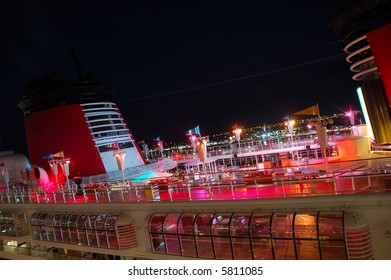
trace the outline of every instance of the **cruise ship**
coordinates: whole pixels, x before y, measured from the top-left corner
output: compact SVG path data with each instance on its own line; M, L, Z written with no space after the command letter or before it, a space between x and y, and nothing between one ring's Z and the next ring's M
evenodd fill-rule
M24 115L29 157L9 151L0 152L0 258L16 260L131 260L139 259L198 260L391 260L391 120L390 116L391 82L390 54L387 50L391 47L391 25L384 13L389 5L388 1L379 1L369 4L364 1L346 1L329 25L340 34L357 84L358 94L366 124L353 126L348 136L330 140L327 136L327 122L321 117L317 106L305 109L300 113L313 115L317 122L316 139L296 140L276 144L240 142L240 130L235 130L237 143L221 149L208 147L208 137L194 136L194 153L190 159L180 155L149 162L143 154L114 101L113 88L107 83L95 80L84 74L73 52L78 78L72 82L52 75L28 84L28 92L18 104Z

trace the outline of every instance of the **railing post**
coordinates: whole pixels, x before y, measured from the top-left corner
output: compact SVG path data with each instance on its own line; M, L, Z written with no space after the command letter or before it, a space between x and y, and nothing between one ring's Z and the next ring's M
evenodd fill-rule
M85 203L89 202L88 201L88 198L85 190L84 187L82 190Z
M189 197L190 202L192 200L191 193L190 184L188 181L187 185L187 189ZM183 181L182 184L183 186Z
M96 202L99 202L98 197L97 191L95 187L94 190L94 191Z
M120 189L122 202L125 202L124 195L124 186L121 188Z
M234 189L234 185L232 180L230 180L230 184L231 190L232 199L235 200Z
M66 196L64 190L62 190L63 194L63 195L64 204L68 203L66 201Z
M255 186L256 190L256 195L258 199L259 197L259 192L257 183L257 179L254 179Z
M167 183L167 190L169 194L170 200L171 201L173 201L172 194L172 190L170 186L171 185ZM151 187L152 189L152 186Z
M107 191L108 202L111 202L110 191L108 188Z

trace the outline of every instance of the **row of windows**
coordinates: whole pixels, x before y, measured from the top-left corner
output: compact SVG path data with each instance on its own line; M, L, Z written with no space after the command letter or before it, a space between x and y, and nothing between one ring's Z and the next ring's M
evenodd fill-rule
M343 259L348 258L345 236L344 219L346 212L324 212L302 213L296 212L294 213L157 213L151 216L148 227L151 252L157 253L201 258L220 259Z
M119 148L120 149L125 149L134 147L134 144L131 142L126 142L122 143L118 143L118 147L117 147L114 145L109 145L99 146L99 152L115 151L116 150Z
M61 227L76 228L91 229L110 230L114 230L116 222L118 218L118 214L109 214L105 213L99 214L88 214L66 213L47 213L35 212L31 217L31 226L41 226L43 225L51 227Z
M95 247L117 249L124 249L133 247L137 245L134 226L130 219L119 214L110 214L104 213L100 214L72 213L44 213L36 212L31 216L32 238L36 240L65 243Z
M88 103L82 104L83 110L88 111L95 109L102 108L116 108L114 103L104 102L100 102L96 103Z

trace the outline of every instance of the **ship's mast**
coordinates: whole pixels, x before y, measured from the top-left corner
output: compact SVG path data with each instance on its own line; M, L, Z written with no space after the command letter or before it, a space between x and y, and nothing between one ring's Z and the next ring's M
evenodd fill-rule
M70 49L73 61L78 75L78 79L82 81L86 80L84 72L78 59L75 49L74 50L73 46L70 46Z

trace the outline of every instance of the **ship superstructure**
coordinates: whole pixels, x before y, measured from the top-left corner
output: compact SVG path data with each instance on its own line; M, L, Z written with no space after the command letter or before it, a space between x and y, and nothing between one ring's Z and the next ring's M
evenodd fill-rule
M42 167L46 170L50 170L49 165L51 157L56 155L70 160L69 171L69 177L72 178L76 176L81 177L108 173L119 169L116 159L113 155L114 151L121 149L126 156L123 169L146 165L146 161L113 99L114 95L114 90L112 86L104 82L93 79L84 74L78 65L79 76L77 80L64 80L60 76L53 74L28 84L28 92L17 105L24 113L24 117L28 150L30 162L34 165Z
M0 192L0 257L8 259L159 259L300 260L356 260L391 259L391 163L389 151L381 150L374 152L368 137L364 136L347 137L336 144L340 156L333 158L323 151L323 156L314 163L302 162L303 166L269 166L250 170L245 166L230 170L220 170L214 165L217 159L229 162L245 161L249 157L262 158L269 153L306 152L318 156L319 145L307 145L303 148L284 148L260 146L240 147L233 155L235 161L217 155L201 163L192 163L191 168L202 166L199 170L164 178L128 180L101 180L98 175L94 181L81 183L76 181L71 186L55 189L48 189L39 184L11 184ZM60 103L47 91L36 90L38 94L27 95L19 106L24 108L31 159L38 162L43 156L61 151L72 159L72 176L97 174L101 172L121 174L115 170L107 172L113 166L102 161L105 156L110 156L109 146L119 144L133 154L137 164L144 172L142 156L137 148L125 146L134 143L112 99L111 87L104 84L83 80L64 84L74 96L82 89L82 100L68 102L67 92ZM69 113L75 114L73 121L78 123L81 140L74 142L76 132L66 119ZM346 1L345 12L354 7L365 1ZM52 142L46 140L52 130L42 126L43 121L54 126ZM89 150L77 150L68 143L87 145ZM378 8L384 10L389 1L376 1ZM374 104L377 95L368 94L365 98ZM384 128L379 121L371 123L380 132ZM374 136L378 144L383 143L382 136ZM65 144L59 135L65 131ZM55 106L38 101L45 96L44 100ZM84 157L83 152L91 153L91 157ZM93 101L86 92L91 92Z

